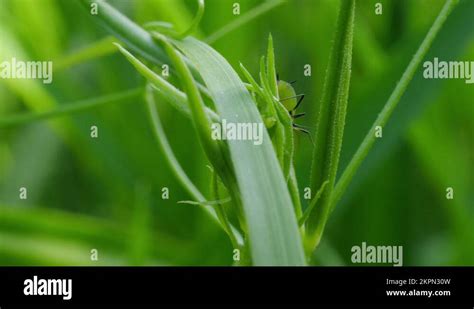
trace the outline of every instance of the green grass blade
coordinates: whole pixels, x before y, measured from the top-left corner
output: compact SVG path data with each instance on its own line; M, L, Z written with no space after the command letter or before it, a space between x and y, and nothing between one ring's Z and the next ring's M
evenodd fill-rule
M151 188L149 185L145 185L141 183L136 183L134 193L135 197L133 202L130 222L128 227L130 232L128 243L128 247L129 263L132 265L146 265L149 261L152 242L151 235L153 235L152 219Z
M168 56L160 46L155 41L151 34L143 28L138 25L112 6L103 0L80 0L85 9L86 12L88 12L92 3L98 4L99 15L92 15L92 18L96 19L101 25L117 38L133 52L139 55L148 61L158 65L169 64L170 60ZM199 84L200 90L206 95L205 89ZM196 74L195 70L191 67L191 71ZM170 69L172 73L175 68L172 67Z
M100 14L91 17L97 20L108 30L122 42L126 44L132 51L139 54L146 59L156 64L161 64L169 62L168 58L161 47L155 43L151 35L146 31L114 8L104 0L81 0L81 2L85 8L85 12L89 12L91 3L97 3Z
M291 164L290 169L290 173L288 181L288 186L292 200L294 206L296 217L299 218L303 215L302 208L299 192L299 191L294 164Z
M270 34L268 41L267 56L266 61L267 59L267 76L269 84L271 90L273 95L278 99L279 99L277 84L277 77L275 59L274 50L273 39L271 35Z
M427 53L441 28L449 15L458 2L458 0L448 0L443 7L414 56L406 69L397 85L380 113L346 168L342 174L334 190L331 200L331 209L333 209L338 200L339 200L365 158L366 158L375 141L375 127L378 126L384 127L401 99L424 57Z
M141 75L146 78L161 97L172 105L176 109L188 117L191 117L191 113L187 101L187 95L168 82L149 68L126 49L116 42L115 44L119 50ZM213 121L219 121L218 117L212 109L205 107L206 112Z
M100 250L100 258L97 262L90 259L90 248L96 244L90 244L68 240L50 238L33 234L29 235L16 234L9 232L0 232L0 261L1 266L104 266L114 265L121 266L127 265L127 261L123 258L119 257L115 254L113 255L107 250Z
M154 72L143 63L140 61L126 49L116 42L115 44L118 49L143 77L145 77L157 90L164 100L168 102L175 108L186 116L190 117L190 113L189 108L187 104L187 99L186 94L179 90L163 78Z
M184 61L184 57L173 47L166 37L165 37L157 33L153 36L163 43L166 51L176 68L176 69L179 74L182 85L188 97L188 102L191 113L192 119L200 141L206 154L211 162L217 167L221 168L225 166L225 160L221 155L221 150L217 141L212 139L211 119L208 116L205 109L205 105L196 82L193 77L191 71Z
M353 35L355 12L355 0L341 2L335 38L327 70L325 84L317 122L316 139L311 172L311 191L315 192L328 180L328 186L321 197L319 206L310 215L307 222L307 249L311 250L317 246L321 238L329 212L329 203L331 194L336 178L342 144L350 81L352 56Z
M153 127L153 132L157 142L169 166L172 170L174 174L181 184L195 201L200 202L205 202L206 200L202 193L199 191L186 174L176 158L172 150L165 133L156 109L151 86L149 84L146 91L146 101L151 123Z
M160 46L161 45L155 43L154 39L150 33L135 23L126 16L103 0L80 0L80 1L88 13L91 4L93 3L98 5L99 14L95 16L93 14L92 18L96 19L102 26L117 38L134 53L140 56L154 64L160 65L165 64L169 64L170 60L168 56ZM199 89L207 98L208 96L207 90L198 82ZM197 74L194 68L190 67L191 71L195 77ZM170 72L174 74L174 69L171 65Z
M210 185L211 183L211 188L210 192L212 197L216 198L215 210L218 217L223 226L224 229L228 235L234 248L239 248L240 244L237 240L234 233L230 222L224 208L223 204L232 200L229 198L221 199L219 191L219 182L217 174L213 171L211 171L212 175Z
M79 64L111 54L115 53L117 48L112 44L118 40L111 36L100 40L60 58L56 61L54 66L55 72L61 71L72 67Z
M311 200L310 204L305 210L303 214L299 220L299 225L302 226L306 221L311 213L317 202L321 196L325 188L325 187L328 183L328 181L325 181L320 188L313 199Z
M64 116L68 116L72 114L80 112L103 105L111 103L128 103L132 102L130 99L138 97L143 91L143 87L137 88L118 93L108 95L96 98L89 99L71 103L64 104L50 111L37 113L28 113L8 116L4 118L0 118L0 128L11 127L26 124L31 122Z
M172 150L162 126L161 121L157 112L156 109L151 86L149 85L146 92L146 100L150 118L153 128L153 132L157 142L169 166L177 179L195 201L191 202L201 206L208 213L215 222L223 228L226 233L230 236L233 243L238 244L243 244L243 239L239 232L232 226L221 220L210 202L207 201L204 196L191 181L179 163Z
M260 87L256 81L249 72L246 68L242 63L240 63L240 67L242 72L244 76L248 81L252 87L252 90L263 98L264 96L262 88Z
M8 234L23 235L28 239L36 237L59 240L63 242L75 242L85 244L91 244L85 252L90 261L89 248L101 248L116 255L123 255L131 236L131 231L123 221L105 219L74 213L30 205L33 207L18 207L18 205L8 205L0 203L0 234ZM174 261L174 263L186 264L186 256L194 245L185 239L175 238L168 234L158 230L154 230L152 242L158 245L152 248L154 256L167 261ZM21 242L14 246L24 253L28 251L28 244ZM0 251L9 250L1 246Z
M205 40L206 43L211 44L215 43L215 42L223 37L229 33L235 30L249 22L255 19L285 2L285 0L275 0L273 1L267 1L249 11L233 21L226 25L221 28L207 37Z
M125 231L122 226L114 222L100 219L85 215L80 215L59 210L36 207L32 207L24 208L17 205L8 205L0 204L0 223L1 221L0 232L10 232L22 234L28 234L45 235L49 237L66 239L85 242L96 242L97 246L102 246L108 248L119 248L124 245Z
M268 135L264 129L263 145L255 146L252 141L229 141L229 147L240 191L249 232L252 260L255 265L305 265L305 259L296 219L287 186ZM237 74L223 57L207 45L192 38L188 38L181 42L175 42L178 46L198 69L210 92L220 116L230 122L262 123L262 119L250 95Z
M375 142L342 195L341 199L336 203L338 207L345 207L371 176L386 163L389 158L405 144L407 131L412 123L417 122L420 117L437 103L440 96L446 89L445 84L446 80L426 80L423 76L423 67L420 65L408 87L383 130L391 133L385 134ZM351 105L358 106L350 111L351 115L347 122L344 137L344 145L341 155L341 169L339 177L349 163L367 133L395 87L407 66L436 17L445 1L443 1L430 21L425 27L424 33L418 33L414 38L412 34L406 34L402 44L394 52L399 55L390 59L392 64L374 75L374 81L363 90L361 94L351 100ZM437 57L441 59L463 59L474 37L474 28L467 26L472 24L472 16L474 16L474 1L460 1L444 24L425 57L425 61ZM349 210L345 208L340 208L341 213ZM364 104L372 100L371 104ZM374 91L378 93L374 97Z
M198 10L191 24L188 29L183 32L184 33L179 34L178 38L184 38L189 35L193 33L197 29L200 22L204 14L205 6L204 0L198 0Z
M239 183L245 191L242 195L245 199L244 204L248 219L251 218L250 231L250 239L252 250L253 262L258 265L301 265L305 263L301 240L299 236L296 217L293 211L290 196L268 137L265 130L264 145L255 148L251 142L241 149L234 143L230 143L236 163L239 167L238 178ZM234 119L235 115L241 114L241 119L247 119L251 122L261 122L260 116L250 95L236 74L221 56L217 54L218 64L215 68L206 66L200 67L200 74L211 80L207 81L208 86L218 86L212 88L211 94L220 104L228 102L229 96L238 100L229 106L224 106L229 121ZM139 27L111 6L102 1L93 1L99 4L99 9L102 13L98 15L107 29L119 37L123 42L146 58L156 63L163 62L163 59L169 59L148 33ZM191 62L201 64L202 59L200 54ZM222 65L226 68L225 72L232 74L223 76L223 72L219 69ZM92 0L82 0L87 9ZM221 87L233 90L224 94ZM213 74L216 68L219 73L217 80ZM188 38L186 42L196 42ZM211 54L216 55L213 50Z

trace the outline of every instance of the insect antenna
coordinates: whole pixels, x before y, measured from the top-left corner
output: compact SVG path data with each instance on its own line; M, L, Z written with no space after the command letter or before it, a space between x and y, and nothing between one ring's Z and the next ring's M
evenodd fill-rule
M299 103L303 100L301 99L304 98L305 94L301 94L297 95L281 99L280 98L280 102L287 100L288 100L300 97L300 98L297 104L301 104Z

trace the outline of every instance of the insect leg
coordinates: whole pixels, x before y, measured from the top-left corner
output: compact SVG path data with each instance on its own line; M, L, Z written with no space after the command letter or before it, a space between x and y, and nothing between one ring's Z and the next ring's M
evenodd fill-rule
M301 125L294 123L293 122L293 126L299 128L308 129L306 130L310 129L310 127Z
M299 95L300 97L300 98L297 103L297 104L293 110L296 110L299 106L303 100L305 96L305 94Z
M299 131L307 135L310 139L313 146L313 147L315 146L313 138L310 132L307 130L295 124L293 124L293 128L295 131Z
M306 113L304 112L302 113L301 113L293 115L293 117L294 119L302 117L306 115Z

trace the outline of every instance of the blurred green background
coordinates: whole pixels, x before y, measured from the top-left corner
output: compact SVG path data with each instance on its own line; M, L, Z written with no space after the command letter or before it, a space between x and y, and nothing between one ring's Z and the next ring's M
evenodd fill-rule
M0 265L232 265L232 248L226 236L198 206L176 204L189 198L170 172L152 136L143 100L139 97L126 103L109 104L77 114L0 130ZM372 245L403 245L404 265L474 265L474 87L461 80L424 80L419 70L389 124L329 221L323 242L315 255L319 265L351 265L351 247L366 242ZM108 36L74 0L0 0L0 62L12 59L54 61L54 80L50 86L31 80L0 80L0 119L17 113L46 111L69 102L106 95L144 85L144 81L121 55L113 53L78 63L68 61L78 51ZM351 90L340 172L345 166L385 102L442 6L443 0L360 0L357 7ZM237 69L240 61L254 74L258 73L258 58L264 53L269 33L274 36L277 67L281 80L296 81L296 91L307 95L300 109L309 115L299 121L314 133L314 124L337 14L338 0L289 0L283 4L221 38L212 45ZM159 111L173 149L187 173L203 192L208 192L210 173L190 122L164 102L160 102ZM474 1L463 1L450 17L427 57L448 60L474 61ZM155 20L166 20L182 28L189 24L196 9L195 0L110 0L112 4L139 24ZM203 39L238 17L232 14L232 4L239 1L242 15L264 2L256 0L206 0L206 11L197 36ZM312 145L306 136L296 133L296 165L300 191L308 185ZM99 128L99 137L93 140L89 134L92 124ZM19 187L28 188L28 199L19 200ZM446 200L446 187L454 187L454 200ZM312 65L312 77L302 75L305 64ZM374 14L376 2L383 3L383 15ZM170 188L169 200L162 200L162 187ZM98 249L98 261L90 261L91 249Z

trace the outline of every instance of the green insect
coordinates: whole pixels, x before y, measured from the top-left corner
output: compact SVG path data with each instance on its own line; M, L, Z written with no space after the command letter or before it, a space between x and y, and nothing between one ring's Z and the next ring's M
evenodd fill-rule
M281 98L280 101L289 113L293 121L298 118L305 116L306 113L296 113L296 109L300 106L305 96L304 94L297 95L292 85L295 81L289 83L284 81L280 80L277 74L277 84L279 97ZM308 135L313 143L312 137L309 131L304 127L293 122L292 126L296 130L304 133Z

